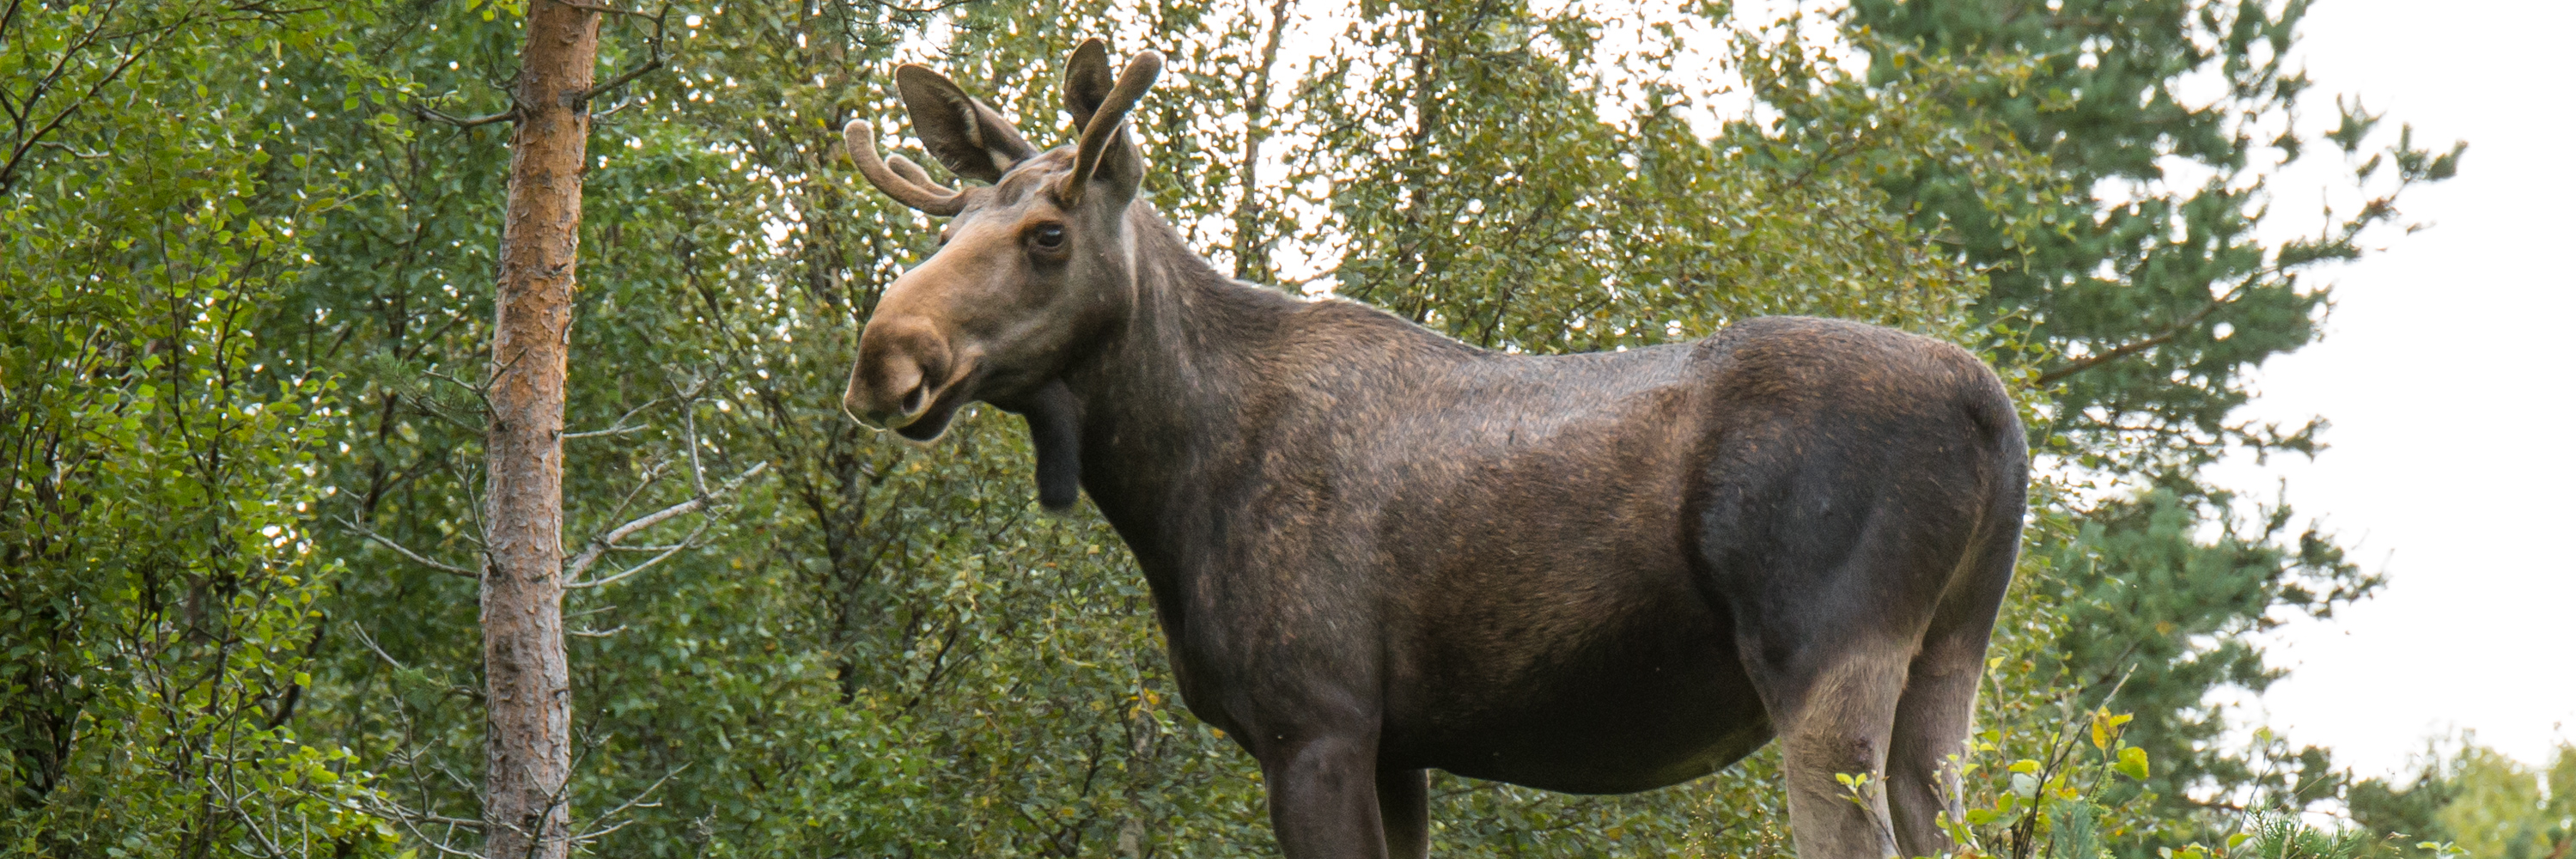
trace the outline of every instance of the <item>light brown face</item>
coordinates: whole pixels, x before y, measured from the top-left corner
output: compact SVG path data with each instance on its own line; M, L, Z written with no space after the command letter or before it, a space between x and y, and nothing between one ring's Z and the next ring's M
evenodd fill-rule
M970 190L966 208L942 230L941 247L927 260L899 277L886 291L863 332L844 403L853 414L921 441L937 438L962 404L978 400L1008 400L1043 383L1061 369L1062 356L1100 314L1096 285L1075 283L1073 257L1079 226L1048 188L1070 161L1070 152L1060 150L1025 161L994 188Z
M889 285L863 331L843 403L852 414L922 442L937 438L965 403L981 400L1022 412L1021 402L1061 373L1078 344L1118 318L1129 291L1124 219L1142 177L1143 161L1124 131L1124 116L1161 70L1159 54L1141 52L1112 84L1102 43L1092 39L1076 50L1068 67L1064 103L1082 130L1079 145L1038 153L995 111L970 97L945 77L915 64L899 67L895 79L926 149L961 177L993 184L953 191L934 183L922 169L899 156L879 159L872 125L855 119L843 131L851 155L870 182L895 199L934 215L949 216L938 251Z

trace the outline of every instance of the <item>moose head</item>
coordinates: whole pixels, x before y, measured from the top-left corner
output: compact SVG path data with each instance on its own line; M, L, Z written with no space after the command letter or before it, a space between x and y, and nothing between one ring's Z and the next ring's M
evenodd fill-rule
M926 149L957 176L989 183L952 189L936 184L920 166L900 155L880 157L870 121L854 118L842 130L849 152L866 178L883 193L922 212L950 218L933 255L889 285L863 332L843 403L851 413L919 442L936 440L964 404L982 400L1028 417L1039 451L1041 502L1056 509L1072 503L1076 489L1071 402L1058 377L1079 346L1116 324L1133 298L1134 247L1127 221L1146 166L1123 120L1161 72L1162 56L1149 50L1136 56L1113 79L1103 42L1092 38L1072 52L1062 90L1064 106L1082 131L1076 143L1041 152L1007 120L942 74L917 64L899 66L895 83Z

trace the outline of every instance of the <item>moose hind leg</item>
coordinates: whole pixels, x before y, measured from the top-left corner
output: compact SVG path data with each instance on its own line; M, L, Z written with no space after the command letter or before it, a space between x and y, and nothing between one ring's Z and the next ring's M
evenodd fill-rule
M1897 841L1907 856L1939 856L1954 846L1939 825L1943 813L1956 822L1964 812L1958 801L1958 760L1964 754L1981 667L1984 640L1982 635L1973 642L1934 640L1913 662L1897 711L1887 769L1888 803Z
M1909 648L1890 641L1857 646L1803 661L1811 664L1784 671L1754 672L1782 746L1782 765L1796 854L1803 859L1881 859L1897 854L1886 794L1886 763L1894 716L1903 685Z
M1377 795L1388 855L1392 859L1423 859L1428 856L1429 842L1426 771L1418 770L1381 770L1377 777Z
M1963 756L1973 720L1974 702L1984 671L1984 659L1997 610L2009 583L2019 538L2018 529L2000 528L1982 538L1984 550L1969 562L1940 603L1921 648L1911 664L1898 710L1888 765L1890 802L1899 845L1911 856L1939 856L1955 847L1940 827L1940 816L1946 813L1954 823L1962 818L1956 755ZM2000 519L2019 524L2016 511Z
M1263 767L1274 832L1287 859L1385 859L1389 846L1381 820L1374 743L1330 735L1308 738L1290 738L1282 735L1276 743L1264 744L1254 752Z

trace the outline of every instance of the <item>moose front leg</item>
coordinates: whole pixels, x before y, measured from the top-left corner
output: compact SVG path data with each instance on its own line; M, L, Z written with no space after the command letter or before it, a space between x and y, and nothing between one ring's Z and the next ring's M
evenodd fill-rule
M1274 832L1287 859L1386 859L1389 850L1381 817L1374 737L1334 735L1305 737L1279 733L1257 751L1264 773Z

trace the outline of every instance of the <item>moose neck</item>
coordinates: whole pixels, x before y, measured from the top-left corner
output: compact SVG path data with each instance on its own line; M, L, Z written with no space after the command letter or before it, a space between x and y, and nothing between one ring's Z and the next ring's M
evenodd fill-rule
M1226 278L1184 244L1181 235L1147 206L1136 206L1126 224L1135 238L1135 301L1126 316L1086 358L1069 367L1063 382L1078 404L1081 483L1136 554L1158 587L1192 554L1191 535L1207 535L1211 493L1224 492L1243 449L1246 393L1260 382L1265 347L1291 330L1302 302L1281 292Z

